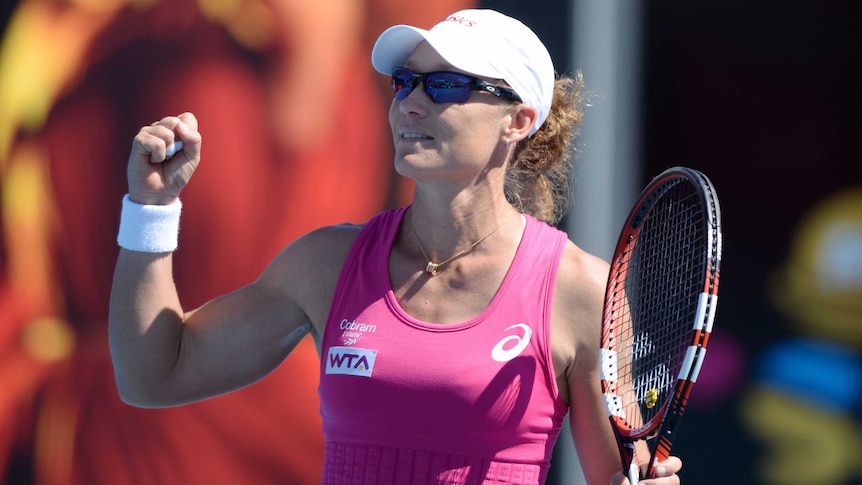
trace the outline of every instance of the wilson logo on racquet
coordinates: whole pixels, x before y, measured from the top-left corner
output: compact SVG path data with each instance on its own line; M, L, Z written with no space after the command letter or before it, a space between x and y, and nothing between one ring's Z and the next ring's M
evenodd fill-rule
M509 335L505 337L496 344L492 350L491 355L494 360L500 362L507 362L513 359L522 353L525 348L529 345L532 335L532 328L526 324L521 323L510 326L504 330L508 331L514 329L521 329L524 335Z

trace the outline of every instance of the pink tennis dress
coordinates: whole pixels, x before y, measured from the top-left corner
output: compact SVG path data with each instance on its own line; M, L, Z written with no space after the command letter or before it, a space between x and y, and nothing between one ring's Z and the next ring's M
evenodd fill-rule
M441 325L420 321L407 314L395 300L388 274L388 255L406 207L381 213L366 223L351 249L340 276L322 342L320 387L321 409L326 445L323 484L360 484L541 484L547 476L552 450L568 407L560 400L553 372L549 343L549 323L553 285L566 237L563 233L526 215L526 231L504 281L488 307L473 319L457 324Z

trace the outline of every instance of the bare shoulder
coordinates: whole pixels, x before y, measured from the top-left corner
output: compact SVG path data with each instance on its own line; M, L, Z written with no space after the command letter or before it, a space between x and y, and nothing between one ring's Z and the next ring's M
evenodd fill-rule
M598 345L600 338L603 303L609 265L604 260L583 250L572 242L568 241L564 250L557 274L553 304L552 321L552 352L562 391L566 380L574 374L582 374L592 372L597 359Z
M573 272L577 279L583 283L592 284L599 283L603 288L605 285L609 266L607 262L599 257L587 252L572 242L568 241L564 250L560 268L560 273Z
M319 267L323 265L328 266L333 265L340 268L349 250L362 228L363 224L353 224L346 223L342 224L321 227L302 236L291 243L281 252L277 258L289 259L292 265L307 264Z
M563 305L573 311L579 312L595 310L596 305L602 305L609 267L608 263L600 258L585 251L569 240L564 250L558 271L557 283L557 291L562 293L565 297Z
M260 277L258 284L270 287L294 301L304 311L317 331L322 331L339 275L352 245L362 228L362 224L340 224L318 228L304 235L287 245L273 260Z

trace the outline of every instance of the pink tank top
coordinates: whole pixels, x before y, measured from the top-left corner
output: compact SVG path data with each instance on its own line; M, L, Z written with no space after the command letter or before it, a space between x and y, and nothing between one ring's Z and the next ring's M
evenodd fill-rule
M395 300L388 274L388 256L406 207L381 213L367 223L352 246L338 281L322 344L320 394L326 448L323 484L535 484L545 482L552 452L567 407L558 395L549 346L549 322L554 281L566 238L563 233L526 215L526 229L512 264L495 297L482 313L468 321L446 326L420 321L407 314Z

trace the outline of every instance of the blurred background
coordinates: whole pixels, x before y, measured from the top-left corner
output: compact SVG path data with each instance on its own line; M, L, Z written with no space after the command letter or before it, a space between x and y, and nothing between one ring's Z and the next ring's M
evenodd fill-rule
M310 342L304 342L270 377L241 391L197 404L165 410L142 410L123 405L117 397L106 339L107 308L128 149L138 128L168 114L195 111L206 137L206 165L188 189L175 279L187 308L252 280L285 243L316 226L345 221L360 222L382 209L408 202L411 186L393 175L386 111L392 95L386 78L373 72L369 60L372 43L387 26L400 22L428 27L462 7L492 7L519 18L546 40L559 72L582 71L593 98L578 147L575 210L562 224L575 242L606 258L628 208L646 182L666 168L681 164L704 171L714 182L722 203L724 239L720 304L710 349L673 452L684 458L684 484L844 485L862 483L862 168L859 152L862 5L854 1L760 1L646 2L613 0L437 1L416 4L387 0L5 0L0 7L0 476L8 484L157 484L317 483L323 459L316 389L319 361ZM577 464L563 442L555 458L550 483L579 483Z

